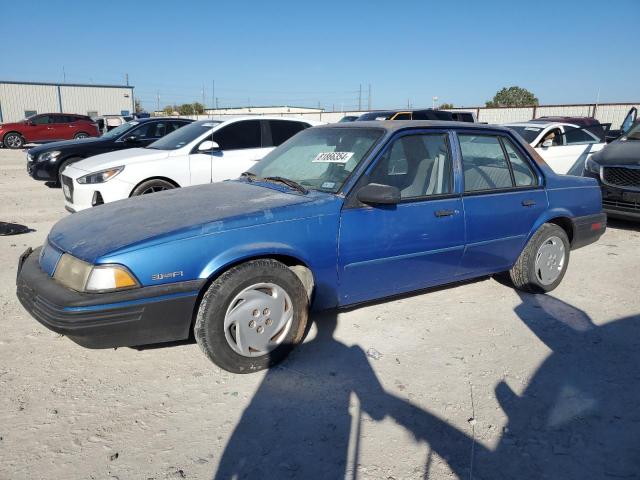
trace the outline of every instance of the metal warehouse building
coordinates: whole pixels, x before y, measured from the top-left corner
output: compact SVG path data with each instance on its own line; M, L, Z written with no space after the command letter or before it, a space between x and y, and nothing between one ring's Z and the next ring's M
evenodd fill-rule
M46 113L70 113L94 116L109 114L129 115L134 109L133 86L123 85L105 85L4 81L0 80L0 123L18 121L35 114Z

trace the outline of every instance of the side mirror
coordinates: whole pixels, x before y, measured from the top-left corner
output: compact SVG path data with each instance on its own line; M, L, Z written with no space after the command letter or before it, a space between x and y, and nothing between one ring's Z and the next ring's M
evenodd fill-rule
M541 144L542 148L548 148L552 146L553 146L553 140L549 139L546 140Z
M217 142L207 140L207 141L202 142L198 147L198 152L207 152L217 150L221 149L220 148Z
M401 193L399 189L393 186L373 183L363 187L358 191L356 196L359 201L366 204L375 205L391 205L399 203L401 199Z
M139 138L135 135L131 135L129 136L128 136L123 139L125 143L132 143L137 141L138 139Z

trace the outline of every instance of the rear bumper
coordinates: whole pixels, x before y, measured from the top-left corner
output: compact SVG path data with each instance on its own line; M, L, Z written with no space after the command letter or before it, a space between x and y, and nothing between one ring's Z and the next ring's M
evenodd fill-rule
M606 229L607 221L607 217L605 213L600 213L598 214L583 216L572 219L573 235L571 246L573 250L580 248L595 242L603 235Z
M89 294L76 292L61 285L40 269L38 261L40 249L29 249L22 255L18 266L17 285L17 296L24 308L39 322L51 330L69 337L73 341L87 348L110 348L124 346L136 346L180 340L188 338L194 310L199 292L205 281L197 280L105 294Z

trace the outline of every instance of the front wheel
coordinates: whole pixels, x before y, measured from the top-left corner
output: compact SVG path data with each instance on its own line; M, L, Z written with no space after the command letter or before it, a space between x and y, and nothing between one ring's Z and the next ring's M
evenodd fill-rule
M554 224L547 223L542 225L529 241L513 267L509 272L510 280L517 289L532 293L545 293L553 290L560 284L566 272L570 254L570 242L564 229Z
M194 328L195 339L207 357L218 366L232 373L249 373L269 368L285 358L304 335L308 317L308 297L303 285L294 272L281 262L271 259L259 259L244 263L230 269L213 282L204 295L199 307Z
M87 138L90 136L86 133L84 132L80 132L74 135L74 139L82 139Z
M131 196L135 196L144 195L161 191L169 190L175 188L175 185L165 180L159 179L152 179L141 183L132 191Z
M4 146L10 149L21 149L24 145L24 138L20 134L13 132L6 134L3 140Z

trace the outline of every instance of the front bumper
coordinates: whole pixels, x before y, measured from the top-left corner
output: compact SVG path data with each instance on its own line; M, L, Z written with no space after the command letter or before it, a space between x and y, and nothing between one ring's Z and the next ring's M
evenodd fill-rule
M72 166L66 168L61 177L66 210L72 213L78 212L87 209L106 203L128 198L134 186L115 178L103 183L97 184L81 184L77 182L77 178L87 174L88 172L76 169Z
M27 156L27 160L26 167L27 173L34 179L40 181L57 181L57 166L48 162L38 162L34 159Z
M65 335L78 344L88 348L107 348L145 345L187 339L189 335L194 311L199 293L206 280L189 281L111 293L91 294L76 292L63 286L41 270L38 259L41 248L34 250L29 249L20 257L17 279L17 297L25 309L38 321L50 330Z
M603 183L599 175L590 172L584 171L583 175L597 180L601 187L603 210L609 217L619 218L629 220L640 221L640 191L613 186Z

